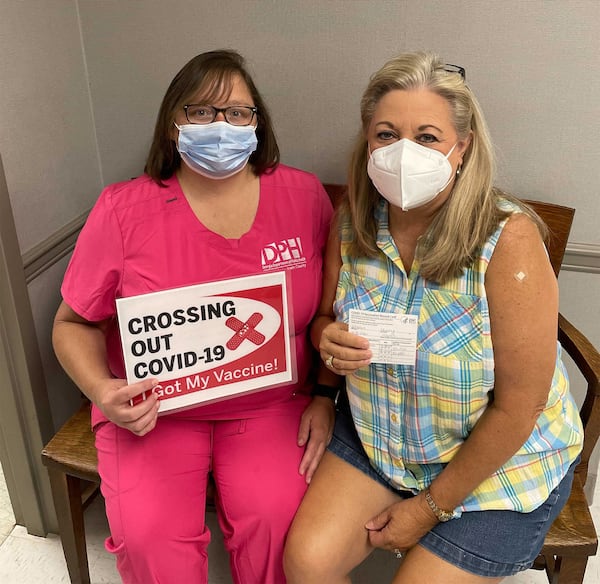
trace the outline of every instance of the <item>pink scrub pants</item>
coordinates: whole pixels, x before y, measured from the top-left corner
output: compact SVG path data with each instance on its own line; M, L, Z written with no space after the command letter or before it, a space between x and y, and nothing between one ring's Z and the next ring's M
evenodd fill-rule
M208 472L212 471L217 488L217 514L228 552L233 580L237 584L285 584L282 557L286 534L306 488L304 477L297 472L304 449L297 446L297 435L300 419L308 400L299 396L289 402L261 410L261 417L223 421L201 421L165 416L160 417L155 428L142 438L107 422L96 429L99 467L111 535L106 542L107 550L116 555L118 569L124 584L206 584L208 580L207 549L211 536L205 524L205 502Z

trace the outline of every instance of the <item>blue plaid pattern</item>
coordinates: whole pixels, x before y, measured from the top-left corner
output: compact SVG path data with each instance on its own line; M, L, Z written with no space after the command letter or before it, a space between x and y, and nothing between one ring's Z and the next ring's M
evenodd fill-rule
M453 279L442 287L420 277L416 259L410 273L406 274L388 228L387 202L382 201L376 214L379 227L377 244L382 253L376 258L351 258L346 251L352 236L350 222L342 222L340 229L342 262L334 307L337 319L347 322L350 308L419 315L416 366L373 364L357 371L346 380L350 404L356 428L371 463L395 488L417 492L427 487L456 453L488 405L494 385L494 362L488 307L484 282L486 269L505 222L489 238L476 261L462 276ZM582 449L583 431L577 408L571 396L559 344L555 371L547 405L528 440L511 459L476 489L456 511L506 509L527 512L537 508L558 484ZM502 206L514 212L519 210L504 200Z

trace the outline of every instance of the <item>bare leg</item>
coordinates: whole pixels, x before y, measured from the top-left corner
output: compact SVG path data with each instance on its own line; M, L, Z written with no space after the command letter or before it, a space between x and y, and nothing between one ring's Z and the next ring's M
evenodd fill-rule
M399 500L398 496L354 467L328 451L323 457L292 525L287 541L284 562L288 584L345 584L350 582L348 574L370 554L373 548L369 543L365 522Z
M407 552L391 584L497 584L504 578L488 578L471 574L443 560L425 548L417 545Z

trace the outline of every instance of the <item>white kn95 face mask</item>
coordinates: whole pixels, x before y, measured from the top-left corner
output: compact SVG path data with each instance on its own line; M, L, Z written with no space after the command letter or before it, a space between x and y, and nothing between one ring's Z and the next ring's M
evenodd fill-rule
M456 145L456 143L445 157L441 152L418 144L408 139L402 139L394 143L374 150L370 155L367 167L368 174L377 190L389 203L406 211L426 204L434 199L449 183L452 177L452 168L448 160Z

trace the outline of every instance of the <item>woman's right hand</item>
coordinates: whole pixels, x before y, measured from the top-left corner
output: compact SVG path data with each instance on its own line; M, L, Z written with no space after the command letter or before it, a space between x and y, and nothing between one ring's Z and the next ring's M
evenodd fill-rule
M319 344L320 356L328 368L339 375L347 375L362 367L369 365L372 354L369 348L369 343L367 339L349 332L347 324L340 322L334 321L323 328Z
M155 427L158 415L159 401L152 389L158 383L156 379L146 379L130 385L123 379L105 379L94 389L95 402L106 418L118 426L126 429L139 436L145 435ZM132 406L130 400L143 392L147 392L147 398Z
M54 323L52 339L56 355L64 370L81 390L102 412L107 419L119 426L141 436L152 430L156 423L158 411L158 398L151 390L159 382L155 379L145 379L128 386L126 380L113 378L108 363L105 333L109 325L109 319L102 321L89 321L77 313L63 301L58 308ZM130 400L144 392L148 393L147 399L133 406L129 404Z

